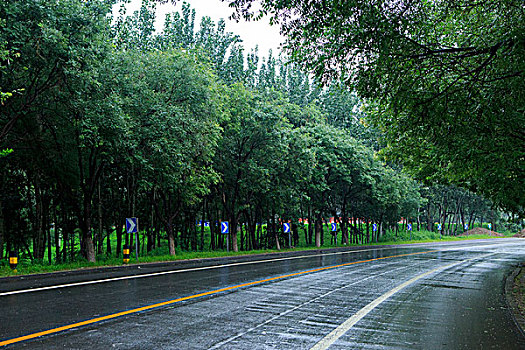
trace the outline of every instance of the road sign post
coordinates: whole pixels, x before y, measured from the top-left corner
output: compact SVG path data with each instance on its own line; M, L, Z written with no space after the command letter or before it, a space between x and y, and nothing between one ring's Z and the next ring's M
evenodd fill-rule
M410 240L412 240L412 224L410 223L407 224L407 229L410 233Z
M138 263L138 239L139 241L138 234L138 218L134 217L132 218L127 218L126 221L126 229L127 233L135 233L135 245L136 259Z
M335 223L331 223L331 232L333 236L335 245L337 246L337 223L333 222Z
M226 234L227 236L226 238L227 252L229 252L229 236L230 238L229 231L229 223L228 221L224 221L222 222L221 223L221 234Z
M290 248L292 247L291 242L291 227L290 223L283 223L283 229L284 233L288 233L289 247Z

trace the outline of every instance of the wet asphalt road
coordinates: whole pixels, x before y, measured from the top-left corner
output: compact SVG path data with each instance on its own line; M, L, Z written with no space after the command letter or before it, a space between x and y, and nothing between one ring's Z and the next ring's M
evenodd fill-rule
M336 252L253 263L226 262L230 266L209 268L190 265L186 271L153 276L9 295L9 291L25 289L29 286L41 286L87 280L85 276L70 276L47 279L0 282L0 341L153 304L254 281L343 264L347 265L292 276L199 297L77 328L13 344L8 348L64 349L310 349L318 343L318 349L525 349L525 339L514 324L504 299L504 279L514 266L525 260L525 239L499 239L344 252ZM91 275L95 279L118 276L118 272ZM143 267L143 272L150 273L157 269ZM338 335L326 338L333 330Z

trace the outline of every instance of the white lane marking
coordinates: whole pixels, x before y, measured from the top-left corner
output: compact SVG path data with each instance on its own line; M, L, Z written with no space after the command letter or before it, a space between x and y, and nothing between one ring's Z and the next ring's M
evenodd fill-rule
M51 290L63 288L89 285L117 281L142 278L159 276L164 275L187 272L215 269L227 267L273 262L287 260L299 259L315 257L358 253L371 251L396 249L399 247L390 247L386 248L368 249L362 250L350 251L320 254L281 258L242 262L228 264L185 269L173 270L153 273L137 275L119 277L81 282L35 288L5 292L0 293L0 297L18 294L35 292Z
M462 251L483 248L483 249L506 248L513 247L517 248L517 249L522 247L522 243L517 245L516 243L521 243L525 241L521 241L517 242L515 241L513 242L504 242L493 244L493 242L482 244L480 243L475 245L471 245L467 246L459 245L455 247L448 247L440 249L438 250L446 251L450 251L455 250Z
M377 274L372 275L368 277L360 279L359 280L343 286L325 293L321 295L285 311L284 311L273 317L255 326L248 329L247 330L218 343L208 349L209 350L220 348L224 345L229 343L273 321L294 311L336 292L363 282L367 280L393 272L409 268L409 266L405 266L390 270Z
M364 307L318 342L309 350L325 350L335 342L348 331L358 322L369 313L378 306L396 293L421 279L433 274L457 265L459 265L473 260L485 258L497 253L491 253L485 255L457 262L442 266L419 275L405 282L382 295Z

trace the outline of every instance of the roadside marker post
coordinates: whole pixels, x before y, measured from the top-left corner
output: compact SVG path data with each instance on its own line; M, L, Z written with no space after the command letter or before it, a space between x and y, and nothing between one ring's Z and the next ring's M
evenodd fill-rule
M464 229L465 231L469 229L469 224L467 223L464 224Z
M132 218L127 218L126 221L126 229L127 233L135 233L135 245L136 259L138 263L138 218L134 217Z
M15 251L10 251L9 254L9 261L10 267L15 273L17 272L18 258L18 253Z
M490 223L488 223L488 229L491 230L492 228L492 224Z
M407 229L410 233L410 240L412 240L412 224L410 223L407 224Z
M130 260L130 250L129 245L124 245L123 252L123 262L124 264L128 264Z

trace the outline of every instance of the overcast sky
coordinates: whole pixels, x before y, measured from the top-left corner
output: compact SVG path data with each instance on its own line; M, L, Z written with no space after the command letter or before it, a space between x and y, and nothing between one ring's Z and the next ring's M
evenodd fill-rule
M243 41L243 45L248 52L257 45L259 46L259 54L262 56L268 56L268 50L272 49L275 57L279 51L280 43L285 41L279 33L279 28L275 26L270 26L267 19L249 22L242 21L238 23L228 19L232 12L227 3L219 0L186 0L196 11L196 31L199 27L202 16L208 16L216 23L219 19L224 18L226 22L226 30L234 33L240 36ZM181 10L183 1L178 1L176 5L172 5L170 1L166 4L157 4L157 26L158 30L162 29L166 12L167 13ZM142 1L140 0L133 0L129 6L127 14L129 15L134 11L139 9Z

